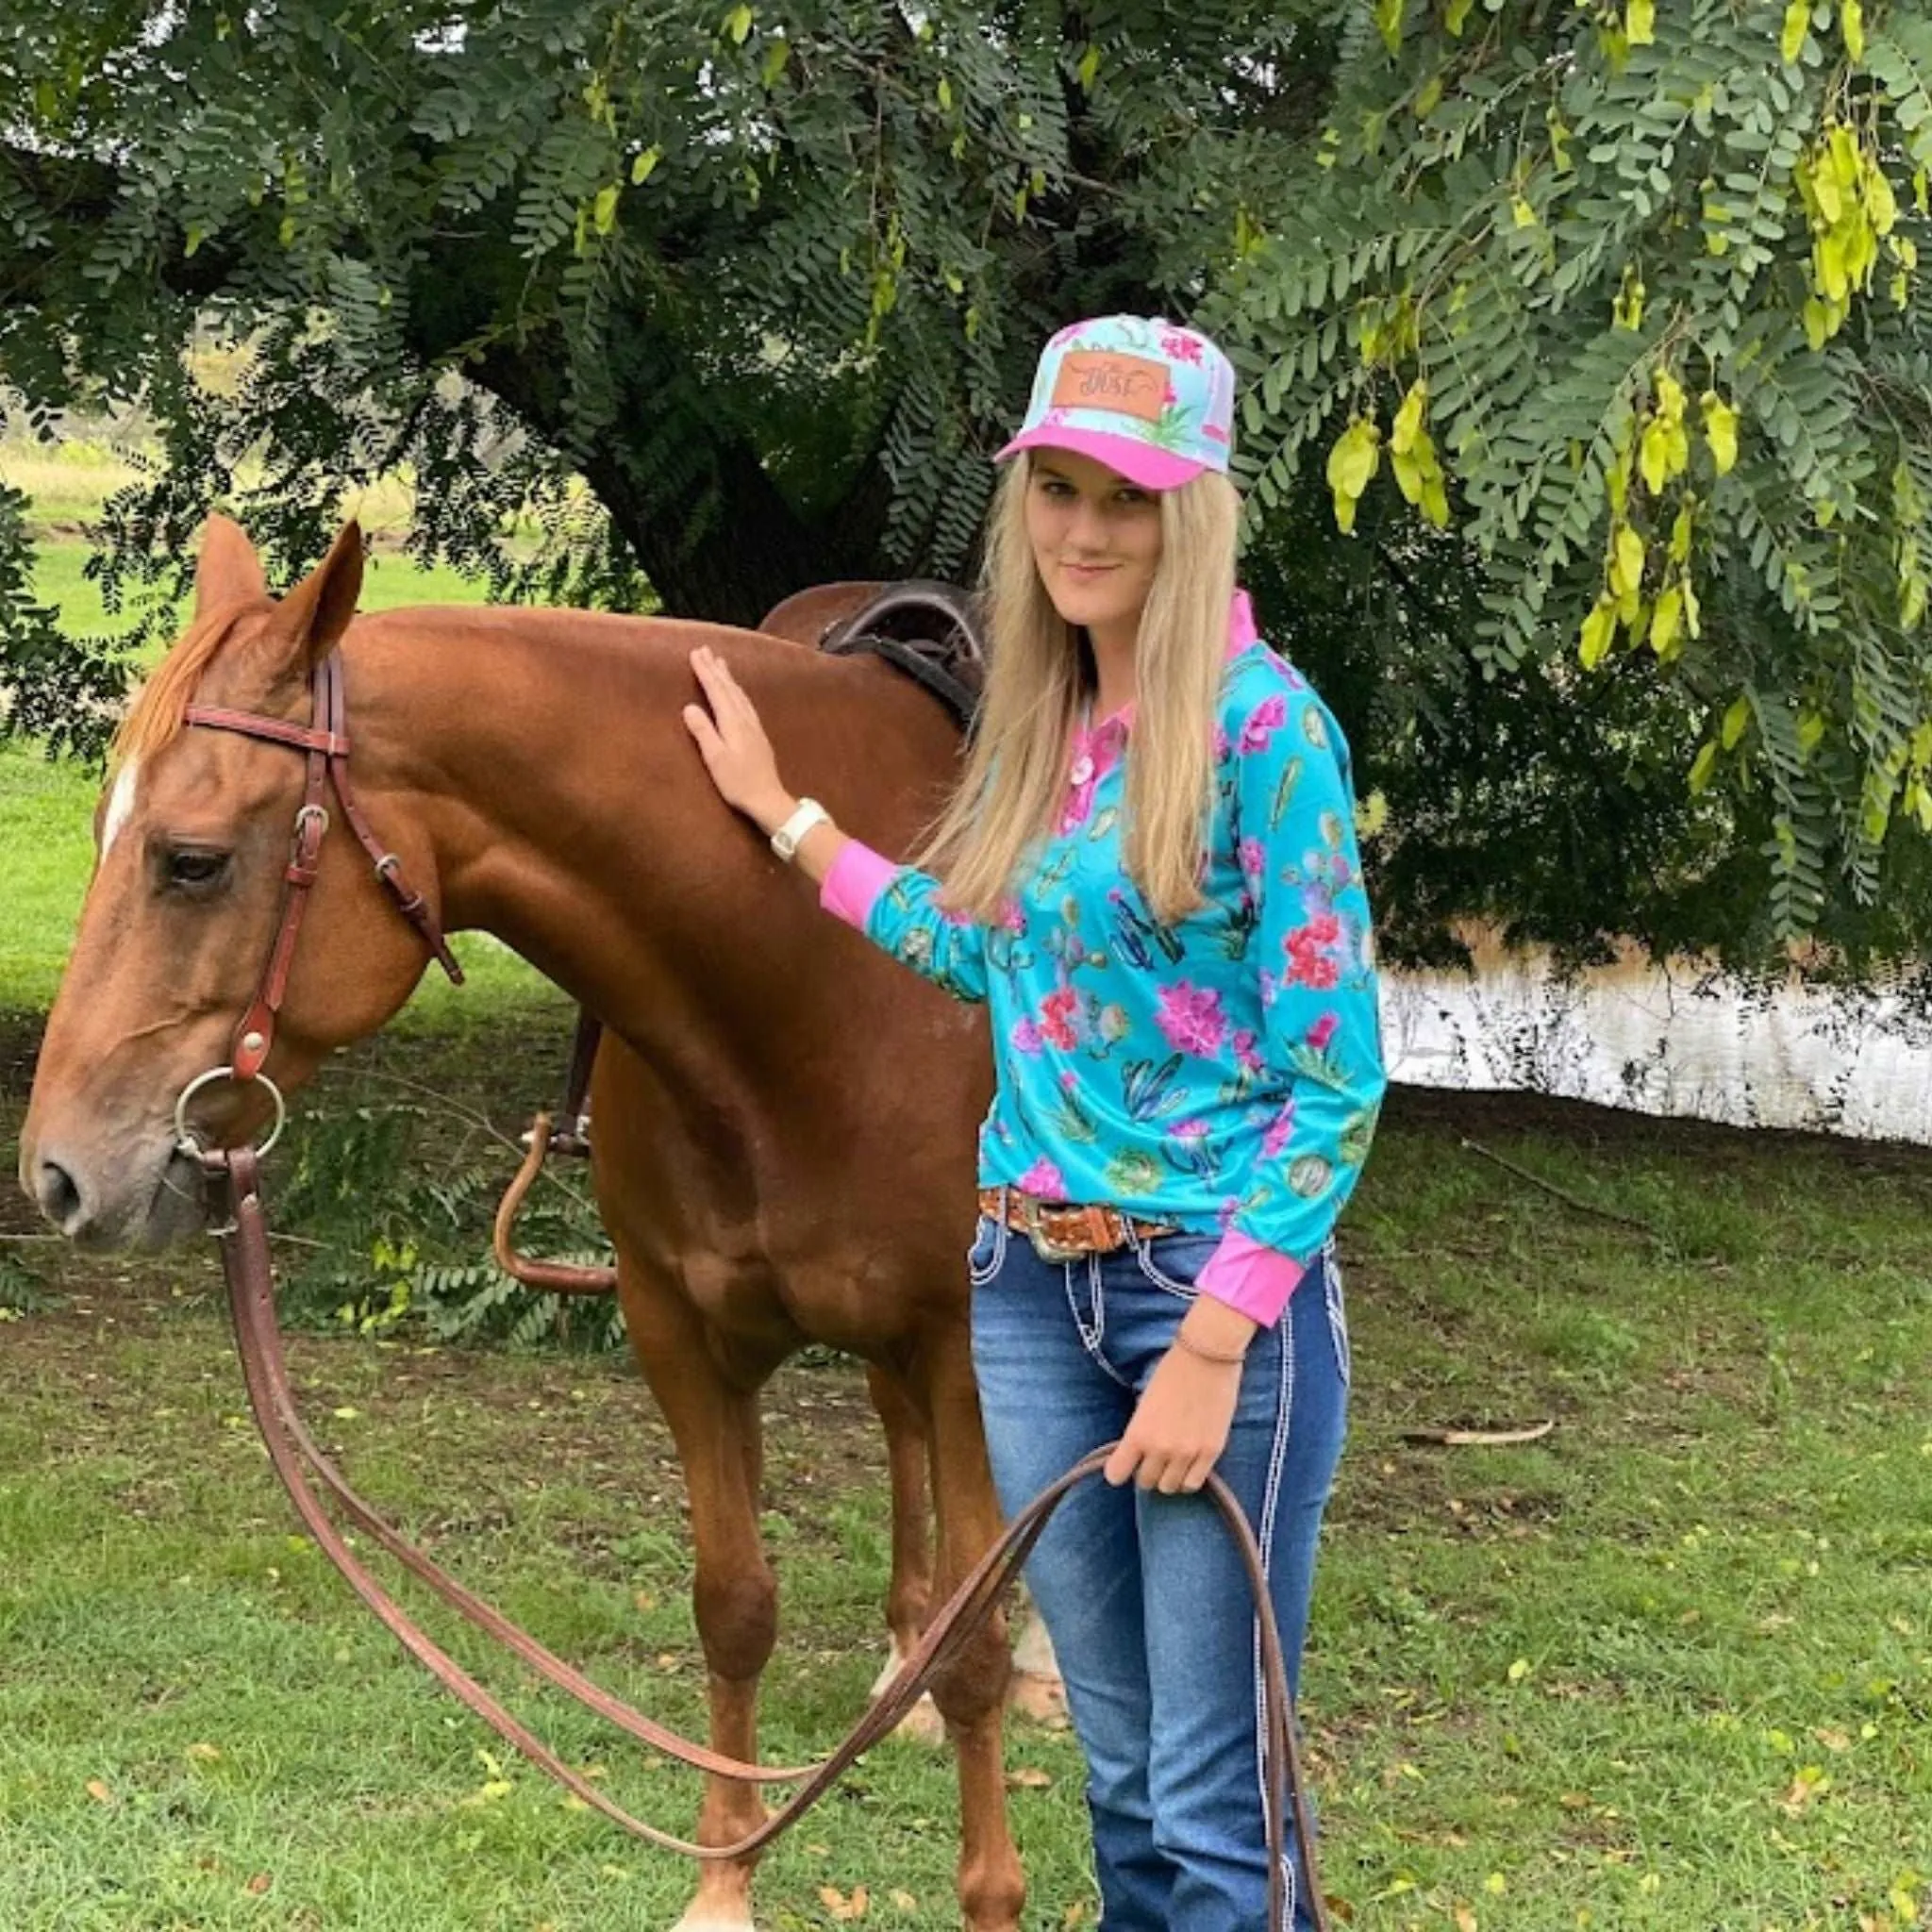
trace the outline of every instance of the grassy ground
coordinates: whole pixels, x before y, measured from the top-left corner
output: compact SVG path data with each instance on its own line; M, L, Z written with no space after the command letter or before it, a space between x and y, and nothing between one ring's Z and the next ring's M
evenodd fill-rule
M1932 1355L1931 1165L1916 1154L1624 1120L1571 1107L1407 1095L1393 1112L1346 1241L1357 1375L1354 1435L1331 1516L1304 1700L1328 1839L1327 1882L1363 1928L1895 1928L1932 1919L1932 1427L1923 1371ZM296 1539L249 1433L205 1257L117 1270L23 1243L38 1273L0 1336L0 1728L1 1924L32 1932L158 1927L599 1928L668 1924L686 1894L683 1870L575 1812L445 1705ZM680 1490L664 1434L631 1371L616 1359L490 1354L304 1337L293 1347L306 1402L361 1485L426 1534L441 1556L608 1681L676 1720L696 1716L703 1676L688 1614ZM791 1371L774 1390L768 1528L787 1591L787 1638L770 1682L768 1750L783 1757L822 1747L857 1706L878 1661L886 1501L857 1374L832 1366ZM832 1925L863 1885L871 1924L947 1925L953 1806L944 1765L894 1746L772 1860L761 1893L772 1926ZM1077 1760L1065 1737L1016 1727L1013 1798L1041 1928L1084 1922ZM560 1012L508 1035L389 1041L387 1065L490 1095L508 1124L562 1045ZM689 1818L690 1790L525 1693L568 1753L658 1818ZM1530 1448L1442 1450L1405 1442L1407 1428L1546 1417L1556 1431ZM1470 1149L1471 1138L1653 1232L1580 1213Z

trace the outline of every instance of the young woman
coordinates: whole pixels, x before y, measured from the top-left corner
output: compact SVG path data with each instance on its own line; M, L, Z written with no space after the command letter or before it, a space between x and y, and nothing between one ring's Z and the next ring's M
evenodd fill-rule
M840 833L818 804L788 793L749 699L712 653L691 659L707 700L684 715L719 791L822 885L822 904L958 998L990 1005L998 1088L979 1142L980 1222L970 1256L974 1357L995 1482L1011 1512L1089 1450L1119 1438L1106 1475L1061 1507L1026 1573L1057 1651L1086 1759L1106 1932L1230 1932L1265 1924L1268 1877L1258 1732L1257 1637L1239 1561L1200 1486L1215 1469L1241 1498L1260 1539L1291 1674L1299 1671L1322 1513L1342 1441L1350 1358L1332 1229L1366 1158L1383 1086L1369 916L1357 858L1346 744L1306 680L1260 641L1235 575L1238 498L1228 479L1234 375L1208 338L1158 320L1109 316L1063 329L1046 347L989 529L990 663L983 711L959 788L918 869L896 865Z

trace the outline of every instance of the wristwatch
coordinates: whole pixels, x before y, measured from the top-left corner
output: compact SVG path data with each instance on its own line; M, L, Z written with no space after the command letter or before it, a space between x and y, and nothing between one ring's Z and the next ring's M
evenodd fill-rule
M818 824L830 823L830 814L815 800L808 797L800 800L794 810L769 839L774 853L788 862L793 860L801 840Z

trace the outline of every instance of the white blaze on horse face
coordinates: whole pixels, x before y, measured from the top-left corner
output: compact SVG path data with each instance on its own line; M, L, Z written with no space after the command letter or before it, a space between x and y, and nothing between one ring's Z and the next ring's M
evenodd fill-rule
M136 804L139 760L131 758L123 766L116 779L103 824L101 839L101 858L106 858L118 834L131 817Z

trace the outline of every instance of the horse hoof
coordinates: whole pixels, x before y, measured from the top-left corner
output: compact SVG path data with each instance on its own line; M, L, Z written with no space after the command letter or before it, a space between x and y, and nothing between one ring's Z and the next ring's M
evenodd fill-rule
M701 1901L693 1903L673 1928L673 1932L757 1932L748 1908L733 1909Z
M1066 1729L1071 1725L1064 1686L1058 1675L1048 1676L1015 1671L1010 1680L1008 1702L1008 1709L1048 1728Z
M945 1723L930 1694L922 1697L890 1736L891 1740L924 1747L942 1746L947 1740Z

